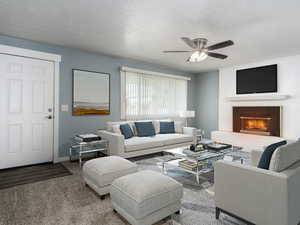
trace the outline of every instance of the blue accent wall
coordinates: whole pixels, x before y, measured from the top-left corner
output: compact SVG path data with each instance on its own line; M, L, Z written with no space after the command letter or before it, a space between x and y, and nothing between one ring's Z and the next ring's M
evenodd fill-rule
M120 74L119 70L121 66L125 66L165 73L169 73L179 75L191 77L193 81L189 82L188 93L188 110L195 110L194 92L194 75L165 68L164 67L135 60L121 58L102 55L83 51L76 49L63 47L47 44L26 40L0 35L0 44L40 51L62 55L62 60L60 66L60 104L69 104L69 112L60 112L59 139L59 157L67 156L67 152L70 138L75 134L87 132L94 132L98 129L105 129L107 121L116 121L120 120ZM110 92L111 96L111 114L106 116L72 116L72 68L110 73L111 75L111 88Z
M194 103L196 111L195 123L198 128L204 129L205 133L205 137L210 137L211 131L218 130L218 108L219 86L219 72L217 71L202 73L195 75L195 79L194 96L195 103Z

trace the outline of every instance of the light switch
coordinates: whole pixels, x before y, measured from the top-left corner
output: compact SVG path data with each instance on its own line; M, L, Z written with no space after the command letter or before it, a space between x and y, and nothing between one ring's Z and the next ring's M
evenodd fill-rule
M67 104L63 104L62 106L61 104L61 111L66 112L69 110L69 106Z

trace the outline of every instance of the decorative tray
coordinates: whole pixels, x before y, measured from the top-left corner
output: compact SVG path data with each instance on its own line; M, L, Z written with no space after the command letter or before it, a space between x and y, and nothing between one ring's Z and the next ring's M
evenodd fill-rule
M232 145L223 143L215 142L213 143L211 143L207 145L207 148L215 151L218 151L230 148L232 147Z

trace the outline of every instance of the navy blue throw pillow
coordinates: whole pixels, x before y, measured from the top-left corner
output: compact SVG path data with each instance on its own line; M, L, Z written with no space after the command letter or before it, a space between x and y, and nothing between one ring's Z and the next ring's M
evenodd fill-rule
M133 132L129 124L121 124L120 127L121 132L125 139L126 139L130 138L134 136Z
M161 121L160 124L160 134L176 133L175 132L175 130L174 121L169 122L165 121Z
M287 140L283 141L269 145L264 151L261 156L260 160L257 167L263 169L269 170L270 162L273 154L276 150L279 147L287 144Z
M150 121L148 122L135 122L136 129L137 131L137 135L140 137L155 136L155 130L152 122Z

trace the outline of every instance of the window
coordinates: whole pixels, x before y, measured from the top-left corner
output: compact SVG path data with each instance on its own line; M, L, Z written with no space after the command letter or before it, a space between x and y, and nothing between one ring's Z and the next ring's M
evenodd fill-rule
M186 111L187 107L187 83L190 78L178 76L163 74L149 71L145 71L122 67L121 72L121 85L122 119L146 119L163 117L170 116L168 117L178 116L180 111Z

